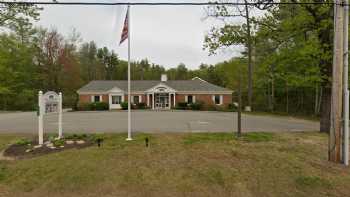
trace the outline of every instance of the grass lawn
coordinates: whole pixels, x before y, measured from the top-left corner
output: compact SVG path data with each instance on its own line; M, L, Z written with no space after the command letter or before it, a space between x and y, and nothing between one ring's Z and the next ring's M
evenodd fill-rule
M78 150L74 149L29 159L10 161L0 161L0 196L31 196L35 197L48 196L52 197L65 196L143 196L245 196L277 196L350 196L350 169L327 161L327 135L307 132L309 133L251 133L239 139L235 139L229 134L137 134L134 141L126 142L125 135L115 134L108 135L102 147L90 147ZM22 136L0 135L0 148L4 149L7 144L16 140ZM147 135L150 139L150 147L146 149L144 139Z

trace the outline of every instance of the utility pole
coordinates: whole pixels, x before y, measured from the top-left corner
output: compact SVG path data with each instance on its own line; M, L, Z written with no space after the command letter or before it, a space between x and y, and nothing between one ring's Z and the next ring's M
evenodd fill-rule
M343 100L344 98L343 113L343 120L344 118L343 131L343 162L346 166L349 165L349 100L348 79L348 36L349 14L349 5L348 7L349 0L344 0L344 16L343 37L344 35L343 44L344 55L343 64L343 70L344 68L343 75L343 90L344 95Z
M336 4L334 6L335 11L334 14L334 44L333 61L332 88L331 111L331 126L329 134L329 160L335 162L341 162L341 145L342 147L341 137L343 125L342 117L343 97L343 63L344 47L343 43L344 13L343 4L341 6L342 0L336 0Z
M250 111L252 110L252 106L253 88L253 81L252 77L253 73L252 56L252 50L251 37L250 20L249 9L247 0L245 0L245 11L247 27L247 40L248 58L248 106L245 107L245 111Z
M241 72L239 71L238 88L238 106L237 113L238 111L237 118L237 136L240 137L241 137L241 110L242 102L241 95L242 97L241 88Z

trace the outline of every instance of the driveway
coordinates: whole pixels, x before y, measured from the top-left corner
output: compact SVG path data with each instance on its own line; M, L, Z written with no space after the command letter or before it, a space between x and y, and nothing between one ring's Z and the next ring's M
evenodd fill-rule
M138 132L228 132L237 130L237 114L230 112L205 112L183 111L132 111L132 130ZM127 112L123 111L107 112L67 112L63 113L63 132L75 133L84 132L127 132ZM288 131L317 131L319 128L319 123L317 122L287 117L265 116L267 115L250 115L242 114L242 128L244 132L251 131L267 131L271 132ZM0 113L0 133L37 133L38 124L38 120L35 112L8 112L6 113ZM57 132L57 122L58 118L57 114L48 114L44 116L44 126L45 132Z

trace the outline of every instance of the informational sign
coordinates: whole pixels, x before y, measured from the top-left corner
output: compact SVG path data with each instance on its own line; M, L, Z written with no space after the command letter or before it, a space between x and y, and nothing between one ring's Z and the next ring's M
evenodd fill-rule
M43 96L45 107L45 113L48 113L59 112L59 105L60 99L59 94L53 91L47 91Z
M57 93L53 91L48 91L44 95L42 91L39 91L38 98L38 107L39 105L38 112L38 121L39 125L38 127L39 145L43 144L44 126L44 120L43 118L44 114L53 113L58 113L58 137L61 138L62 136L62 93L57 94Z

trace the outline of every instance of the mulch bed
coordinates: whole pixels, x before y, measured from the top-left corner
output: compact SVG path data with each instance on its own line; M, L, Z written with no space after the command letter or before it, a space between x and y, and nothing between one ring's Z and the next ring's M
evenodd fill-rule
M73 144L64 144L64 147L57 147L54 149L47 147L44 143L41 147L37 148L32 148L39 143L32 143L35 145L23 145L13 144L8 147L3 151L3 155L4 157L8 157L16 159L20 159L36 157L39 156L58 152L70 149L75 149L73 148L79 149L89 147L94 145L96 144L86 140L84 144L77 144L76 142ZM32 149L32 151L28 152L25 151L29 149Z

